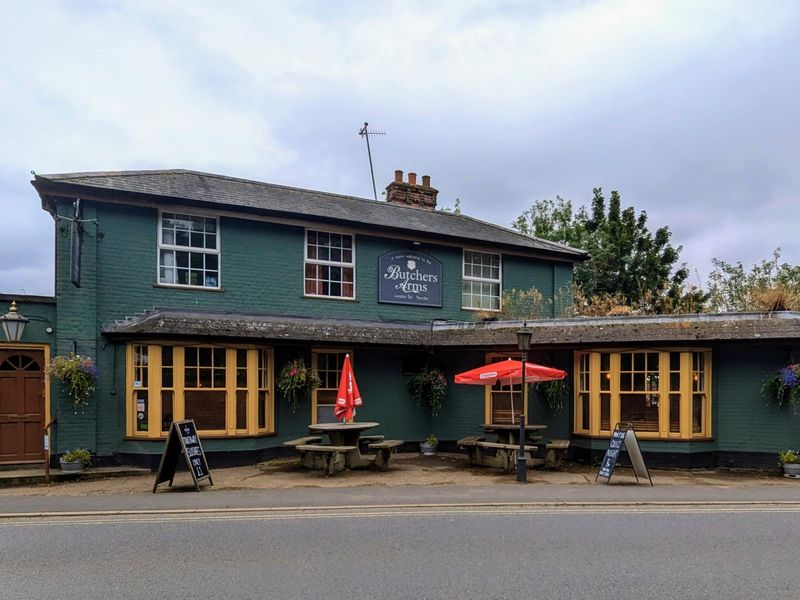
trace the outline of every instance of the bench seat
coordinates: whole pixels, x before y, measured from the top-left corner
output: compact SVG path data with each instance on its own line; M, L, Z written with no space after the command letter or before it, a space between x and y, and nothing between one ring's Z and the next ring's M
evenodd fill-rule
M303 452L341 453L358 450L356 446L345 446L347 445L340 446L313 444L304 444L296 446L298 451Z
M295 448L301 445L317 443L321 442L322 437L318 436L306 436L298 439L290 440L283 442L282 446L288 447Z
M486 448L509 450L519 450L519 444L508 444L496 442L480 441L475 445ZM539 448L534 445L524 445L523 447L525 451L530 452L535 451Z
M369 449L377 451L371 466L380 470L388 470L388 466L391 455L400 446L405 442L402 440L383 440L369 444Z
M545 459L545 467L548 469L558 469L560 465L562 457L566 452L570 445L570 440L550 440L546 445L547 453Z
M395 448L402 445L405 442L401 440L384 440L368 444L370 449L390 449Z
M565 449L569 448L570 442L569 440L550 440L546 445L546 449Z
M460 446L476 446L480 442L485 440L487 438L480 436L468 436L458 440L457 444Z

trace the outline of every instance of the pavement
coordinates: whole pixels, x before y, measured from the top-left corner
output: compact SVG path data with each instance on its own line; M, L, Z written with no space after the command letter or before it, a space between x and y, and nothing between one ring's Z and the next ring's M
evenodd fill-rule
M0 518L102 514L203 513L298 510L321 511L346 508L479 507L671 506L754 506L775 505L800 506L800 480L785 478L776 473L722 470L651 470L653 487L646 480L637 482L630 469L618 467L609 483L594 479L598 468L568 463L559 471L530 470L527 483L517 483L514 475L483 467L469 467L463 454L423 457L416 454L400 454L393 458L388 472L358 471L346 472L330 477L300 468L296 459L282 459L245 467L211 469L213 484L204 483L196 493L188 472L177 472L173 488L163 483L153 495L154 474L144 470L93 470L76 480L55 480L49 485L42 484L0 488Z

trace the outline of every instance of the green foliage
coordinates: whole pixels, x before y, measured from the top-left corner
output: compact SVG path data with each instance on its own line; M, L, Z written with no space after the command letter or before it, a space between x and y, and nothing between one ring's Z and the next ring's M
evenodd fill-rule
M783 465L786 464L800 464L800 453L794 450L788 449L789 450L779 451L779 464Z
M277 385L278 389L289 402L293 412L297 410L301 396L306 396L315 390L322 383L316 371L306 367L303 358L296 358L296 359L284 365L278 378Z
M709 309L714 312L739 312L790 309L800 311L800 267L780 262L780 247L773 252L771 259L766 259L755 265L749 270L745 269L741 262L729 263L716 258L712 259L714 269L708 277Z
M408 383L409 392L418 409L424 404L429 404L432 416L437 417L447 396L447 381L445 375L441 370L433 368L434 369L426 369L412 376Z
M434 434L430 433L425 439L425 443L435 448L438 444L438 439Z
M86 466L91 465L91 453L87 449L81 448L75 448L61 455L60 460L67 462L82 462Z
M540 382L536 384L537 390L547 405L554 414L561 414L563 407L563 402L567 395L567 387L564 379L545 382Z
M648 229L646 212L637 213L633 207L622 208L619 193L612 191L607 207L601 188L595 188L590 212L584 205L575 211L571 202L557 196L556 201L544 200L538 201L511 225L522 233L584 249L590 253L590 259L575 266L575 282L589 303L596 297L620 296L625 305L637 307L637 312L658 313L702 307L704 296L693 289L687 290L684 285L689 273L685 265L677 265L682 246L674 247L669 242L671 234L667 226L660 227L653 233ZM691 295L691 302L682 301L687 294Z
M96 366L91 358L70 353L71 354L52 357L49 367L49 374L61 381L64 388L71 401L75 415L79 410L84 411L92 394L96 388L97 372Z
M546 305L552 304L550 300L545 301L544 296L533 286L528 290L521 290L513 289L503 291L499 311L477 311L474 316L480 321L540 319L550 315L546 310Z

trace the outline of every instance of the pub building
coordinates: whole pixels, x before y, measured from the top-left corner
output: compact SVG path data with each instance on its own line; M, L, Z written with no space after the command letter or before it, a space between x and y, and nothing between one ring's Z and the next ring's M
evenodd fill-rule
M194 419L212 467L258 461L286 453L281 442L308 434L308 425L331 420L343 359L349 353L364 402L355 419L381 423L375 432L406 441L408 451L433 432L444 450L457 450L456 439L481 433L483 423L511 423L512 411L546 427L545 439L570 439L569 459L598 460L617 422L633 423L649 465L771 467L779 449L796 446L799 418L789 410L767 405L758 392L762 379L799 355L800 314L792 312L591 318L561 318L568 304L574 263L587 259L585 252L437 208L437 192L428 178L396 171L383 202L185 170L36 174L32 184L53 221L55 241L55 298L0 294L1 305L10 307L3 324L26 320L22 334L6 331L0 346L0 464L18 464L43 460L42 428L50 423L52 459L74 447L88 447L98 464L157 465L172 420ZM562 411L549 406L535 389L522 407L520 385L454 386L454 374L506 357L517 357L516 332L524 323L494 320L506 291L534 289L541 294L541 316L527 323L534 335L528 360L568 371ZM45 382L44 369L51 357L72 352L93 358L98 370L97 388L84 410L75 410L58 381ZM322 384L293 408L275 386L282 366L298 358L318 372ZM445 372L449 392L438 417L413 401L407 385L412 374L434 367Z

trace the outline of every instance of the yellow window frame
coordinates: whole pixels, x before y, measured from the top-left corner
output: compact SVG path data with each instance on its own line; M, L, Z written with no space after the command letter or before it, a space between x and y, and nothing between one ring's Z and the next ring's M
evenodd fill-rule
M706 348L623 348L580 351L574 354L575 383L573 387L573 430L575 434L593 437L610 437L610 430L601 430L600 406L600 374L601 354L609 354L610 363L610 421L611 431L620 420L620 366L622 354L632 352L659 352L659 411L658 432L637 432L637 436L643 439L664 440L682 440L707 439L712 437L712 425L711 421L713 400L712 379L712 351ZM702 407L702 427L700 432L692 433L692 359L694 353L702 353L704 357L703 371L705 400ZM670 355L673 351L680 353L680 432L670 432L670 384ZM583 428L581 421L581 358L589 356L589 428Z
M311 370L318 373L319 359L319 354L350 354L351 366L355 369L354 357L352 348L313 348L311 354ZM314 389L311 395L311 424L317 424L318 390ZM326 389L333 389L331 388L323 388Z
M226 355L225 377L226 381L224 389L226 394L224 429L197 430L203 437L230 437L253 436L274 433L274 356L272 348L246 345L182 344L165 342L139 342L126 344L126 436L139 439L163 439L168 433L161 431L162 409L162 390L173 391L173 420L177 421L185 419L185 349L201 347L224 348ZM134 388L135 346L146 346L148 355L148 376L146 386L148 393L148 431L136 431L136 421L137 415L135 393L139 388ZM247 428L236 428L236 392L245 388L238 388L236 379L237 361L236 351L242 349L247 350ZM171 388L162 388L162 346L171 346L173 350L173 384ZM260 387L258 368L259 351L267 352L268 374L266 388ZM259 391L265 391L267 401L265 427L258 428L258 407Z

